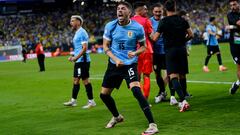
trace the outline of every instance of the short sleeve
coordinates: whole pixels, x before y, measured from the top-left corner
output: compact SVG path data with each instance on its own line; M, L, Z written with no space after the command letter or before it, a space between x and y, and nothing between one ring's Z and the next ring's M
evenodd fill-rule
M81 44L88 43L88 39L89 40L87 32L83 32L81 38Z
M108 24L106 24L104 31L103 38L110 41L112 40L111 35L111 26L108 22Z
M207 25L206 29L207 33L209 30L212 31L211 28L211 26L209 25Z

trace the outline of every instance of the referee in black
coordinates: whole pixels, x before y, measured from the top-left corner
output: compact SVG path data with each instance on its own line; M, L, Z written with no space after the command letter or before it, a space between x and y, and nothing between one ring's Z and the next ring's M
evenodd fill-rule
M188 72L188 62L187 57L186 42L192 38L193 34L188 22L176 13L176 4L175 0L167 0L164 5L167 13L167 16L161 20L160 19L159 25L157 31L154 35L151 36L153 41L155 41L159 38L162 33L163 35L164 42L165 46L166 58L166 63L167 73L170 77L170 82L172 83L173 89L175 89L180 99L179 100L179 104L180 112L184 112L185 111L190 107L188 103L185 99L182 89L185 89L187 85L186 82L186 75Z
M227 26L227 29L230 29L230 41L229 39L230 45L230 50L234 61L236 65L237 71L237 81L235 82L233 82L232 86L229 91L231 95L232 94L235 94L238 89L240 85L240 5L238 0L229 0L229 3L231 10L227 15L228 20L229 24L229 26Z

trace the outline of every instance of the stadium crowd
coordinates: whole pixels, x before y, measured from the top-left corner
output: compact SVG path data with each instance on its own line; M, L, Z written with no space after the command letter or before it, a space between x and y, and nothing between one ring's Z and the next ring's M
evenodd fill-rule
M90 46L94 49L100 45L97 44L101 44L101 39L105 23L109 21L112 18L114 18L115 12L113 6L107 4L103 5L105 7L98 6L97 4L91 5L91 9L87 5L83 7L80 3L74 5L67 10L57 9L54 11L39 13L15 14L13 15L0 15L0 31L2 31L4 35L0 40L0 46L19 45L27 46L25 47L29 50L32 50L37 41L41 41L46 51L55 51L57 47L64 51L68 51L71 46L71 42L73 34L70 27L69 22L69 17L73 14L79 13L83 16L84 20L84 28L89 32L90 36ZM205 4L200 4L204 1L188 0L180 0L178 5L182 5L177 8L186 10L189 14L190 18L190 23L194 33L195 37L192 41L194 45L202 42L202 35L205 30L205 27L209 20L210 15L216 17L218 23L218 27L223 35L219 40L223 41L227 40L229 36L229 32L225 30L227 7L227 1L213 1L215 0L207 1L205 0ZM108 10L101 10L106 9Z

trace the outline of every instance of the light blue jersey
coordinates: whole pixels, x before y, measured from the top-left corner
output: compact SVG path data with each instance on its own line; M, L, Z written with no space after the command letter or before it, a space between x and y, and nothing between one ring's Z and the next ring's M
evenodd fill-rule
M74 52L74 56L77 56L82 50L82 44L86 43L88 44L89 37L86 31L86 30L81 27L76 31L76 32L73 39ZM90 62L90 57L88 53L87 52L79 58L76 62L76 63L81 62Z
M136 51L137 49L137 42L143 42L145 39L144 30L142 26L138 23L135 21L131 20L129 24L124 26L120 26L117 19L106 24L104 33L103 38L109 41L111 41L110 49L114 55L124 63L124 65L130 65L137 62L138 57L136 56L132 58L129 58L128 56L128 52L131 51ZM115 63L111 58L110 60L114 65Z
M214 46L218 46L218 43L216 35L214 36L215 35L210 35L208 32L208 39L206 45ZM215 25L210 24L208 25L207 25L206 29L207 33L209 29L210 30L215 33L217 33L217 29Z
M157 41L153 44L153 47L154 53L161 54L165 54L164 47L164 43L162 35L161 35ZM156 32L158 27L159 21L154 19L154 17L151 17L150 20L151 21L154 32Z

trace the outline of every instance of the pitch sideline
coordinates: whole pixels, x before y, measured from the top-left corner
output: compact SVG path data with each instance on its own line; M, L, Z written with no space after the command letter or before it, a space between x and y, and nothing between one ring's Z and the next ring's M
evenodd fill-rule
M209 81L201 81L191 80L187 80L188 83L192 83L205 84L232 84L232 82L223 82ZM101 80L104 78L94 77L90 77L91 80ZM151 79L152 82L155 82L155 79Z

